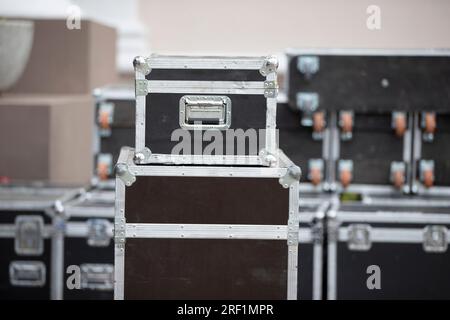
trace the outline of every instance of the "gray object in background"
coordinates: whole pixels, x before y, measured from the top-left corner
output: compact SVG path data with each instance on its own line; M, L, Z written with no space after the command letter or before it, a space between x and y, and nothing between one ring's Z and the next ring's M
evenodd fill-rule
M90 184L93 169L92 148L93 98L87 95L9 95L0 96L0 176L6 177L10 180L29 183L38 181L53 185L84 186Z
M0 24L0 93L8 89L16 83L24 71L28 61L33 43L34 25L32 21L16 20L7 20L1 19Z

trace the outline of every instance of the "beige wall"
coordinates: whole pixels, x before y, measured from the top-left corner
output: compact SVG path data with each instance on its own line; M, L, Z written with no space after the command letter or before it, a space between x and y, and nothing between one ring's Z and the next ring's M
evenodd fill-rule
M149 27L149 38L152 51L160 53L229 54L257 54L281 52L287 47L349 47L372 48L450 48L450 1L446 0L290 0L186 0L140 0L142 21ZM369 31L366 26L366 8L372 4L378 5L381 9L381 31Z

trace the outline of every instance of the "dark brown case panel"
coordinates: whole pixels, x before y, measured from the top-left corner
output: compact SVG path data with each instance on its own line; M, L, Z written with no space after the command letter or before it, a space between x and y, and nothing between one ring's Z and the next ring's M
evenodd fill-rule
M269 240L216 240L178 239L127 239L125 253L125 299L286 299L287 287L287 246L286 241Z
M139 176L134 184L126 189L125 204L126 223L172 223L215 224L254 224L287 225L289 209L289 189L283 189L277 178L245 178L195 177L164 177L151 176L147 177Z
M167 239L139 239L127 238L125 250L125 299L286 299L287 289L287 258L288 248L285 240L231 240ZM289 210L289 189L283 189L276 178L190 177L171 177L139 176L134 184L126 189L125 200L125 212L127 223L179 223L224 224L252 224L287 225Z

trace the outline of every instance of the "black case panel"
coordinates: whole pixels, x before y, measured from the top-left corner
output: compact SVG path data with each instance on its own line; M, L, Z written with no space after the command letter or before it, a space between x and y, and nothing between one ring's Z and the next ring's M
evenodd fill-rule
M0 300L46 300L50 299L50 280L52 272L50 260L51 244L51 239L44 239L44 251L42 255L38 256L20 256L15 253L14 246L14 238L6 238L0 240ZM44 263L46 267L46 278L45 285L41 287L22 287L14 286L10 283L9 266L12 261L39 261Z
M313 244L300 243L299 245L298 264L298 285L297 298L300 300L312 300L313 296Z
M434 160L435 169L434 173L435 177L435 185L440 186L450 186L450 114L437 114L436 119L436 131L434 137L434 141L430 142L422 142L422 159L430 160Z
M450 299L450 275L448 271L450 267L450 253L428 253L424 251L421 244L399 244L373 243L371 249L366 252L349 251L345 243L339 243L337 253L337 299ZM378 265L381 270L381 290L369 290L365 284L370 274L365 273L369 265Z
M114 265L114 239L112 239L108 247L94 247L87 245L87 238L65 238L65 248L64 259L65 271L69 265L75 265L79 266L84 263L97 264L109 264ZM65 284L64 287L64 299L69 300L112 300L114 296L113 290L105 291L100 290L78 289L80 290L75 289L69 290ZM70 275L71 274L65 274L64 285Z
M366 114L356 113L354 119L355 126L354 127L352 139L345 141L340 140L340 159L353 160L353 178L352 183L373 184L380 184L387 185L391 184L390 179L390 167L392 161L403 161L403 138L397 137L391 127L391 113L372 113Z
M450 57L426 56L364 56L342 55L314 55L319 57L320 69L309 80L297 70L297 57L290 58L289 69L289 101L294 107L296 103L296 93L301 92L315 92L319 94L319 109L338 110L345 109L349 110L370 111L378 110L391 111L395 109L408 111L423 110L448 110L450 97ZM387 80L388 86L382 86L383 79Z
M180 129L179 118L179 104L180 98L186 94L148 94L146 100L146 145L150 148L153 153L171 154L173 149L180 141L171 141L171 137L174 130ZM266 123L267 102L265 97L261 95L236 95L226 94L231 100L232 119L230 129L241 129L245 131L249 129L253 129L257 130L258 148L251 153L246 142L246 149L245 153L238 153L235 146L230 152L231 156L233 154L257 155L259 150L263 146L263 142L259 138L259 129L265 129ZM223 153L226 154L226 145L234 146L234 139L228 142L225 131L221 131L223 135L224 146ZM186 154L194 154L194 130L185 130L191 134L191 152L186 152ZM206 140L203 144L202 152L207 145L212 142Z
M277 109L277 127L279 130L279 145L281 150L297 165L301 168L304 173L301 178L301 182L307 182L307 177L308 163L309 159L322 159L322 140L318 141L312 139L312 128L301 126L301 114L295 112L285 104L278 104Z

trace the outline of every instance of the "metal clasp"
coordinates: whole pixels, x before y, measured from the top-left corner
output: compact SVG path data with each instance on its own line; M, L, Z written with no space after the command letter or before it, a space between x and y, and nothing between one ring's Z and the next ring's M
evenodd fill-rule
M296 102L298 109L302 112L301 125L304 126L311 127L313 124L313 120L312 116L319 106L319 96L317 93L307 92L299 92L296 96Z
M306 79L311 79L312 75L318 72L320 67L319 58L316 56L299 56L297 60L297 68L299 72L305 75Z
M110 228L110 222L106 219L88 219L87 221L88 229L88 233L87 242L89 246L98 247L104 247L109 246L110 242L110 236L108 233L108 228Z
M114 107L114 103L108 102L101 102L99 105L98 110L98 114L97 121L99 125L99 135L102 137L107 137L111 135L111 125L113 121Z
M28 255L37 256L42 254L44 249L44 238L43 240L44 224L43 217L37 215L29 216L21 215L16 217L15 222L15 250L16 254L21 255Z
M423 245L424 251L429 252L439 253L447 251L448 244L447 237L448 229L444 226L439 226L436 225L432 226L427 226L424 228L423 239Z
M347 245L350 250L359 251L366 251L370 250L371 246L370 234L371 230L370 225L366 224L353 224L348 226L348 240Z

